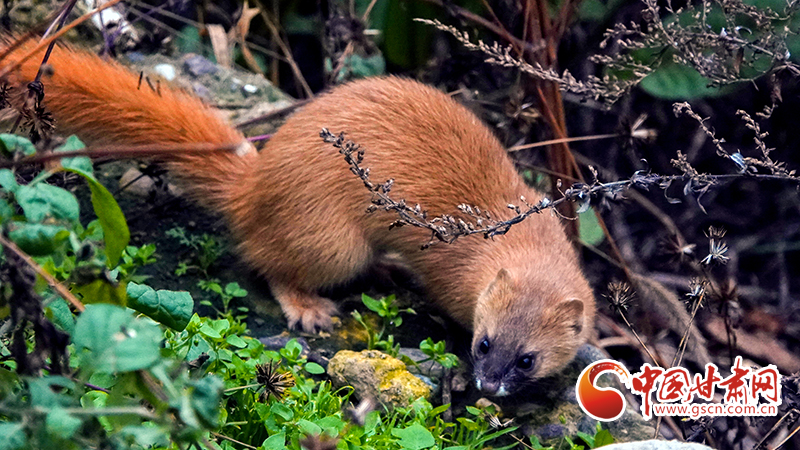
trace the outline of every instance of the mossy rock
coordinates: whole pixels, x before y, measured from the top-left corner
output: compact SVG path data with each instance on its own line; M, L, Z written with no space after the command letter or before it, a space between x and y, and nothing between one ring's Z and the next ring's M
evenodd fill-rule
M358 398L374 398L386 407L390 409L397 406L408 407L415 400L419 398L429 399L431 390L429 386L409 372L403 362L398 359L374 350L365 350L361 352L341 350L330 360L327 371L334 385L339 387L352 386Z

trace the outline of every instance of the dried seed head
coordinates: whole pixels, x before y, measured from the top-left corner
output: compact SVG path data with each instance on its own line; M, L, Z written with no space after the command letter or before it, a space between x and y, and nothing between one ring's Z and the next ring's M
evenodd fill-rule
M629 284L619 281L613 281L608 284L608 293L603 295L608 301L611 309L621 313L629 307L634 297L634 294Z
M267 402L271 394L278 400L282 399L284 392L295 385L295 381L293 377L290 373L277 371L277 364L271 360L266 364L261 364L256 366L256 381L264 390L260 397L260 401Z

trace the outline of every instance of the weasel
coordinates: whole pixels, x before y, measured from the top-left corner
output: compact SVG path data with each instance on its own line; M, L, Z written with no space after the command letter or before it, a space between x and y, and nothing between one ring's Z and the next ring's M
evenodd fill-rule
M240 257L267 280L291 327L299 326L304 330L329 329L336 305L318 294L318 290L347 282L389 252L399 255L421 281L431 302L473 333L472 352L476 384L486 395L507 396L531 381L552 374L569 362L592 331L595 307L593 294L557 216L540 214L513 226L506 235L488 239L471 237L421 250L430 233L410 226L389 230L390 217L381 213L366 214L372 196L332 146L319 138L321 128L344 133L367 150L364 162L374 180L396 179L391 195L423 206L432 214L453 213L461 203L497 210L493 216L501 220L514 214L504 206L521 198L536 202L544 195L525 184L497 138L474 114L442 92L412 80L392 76L363 79L332 88L291 116L258 153L240 133L199 100L179 90L139 88L139 77L121 65L69 47L57 46L50 57L51 74L42 80L45 87L44 105L54 114L61 132L74 133L90 144L214 143L239 145L237 154L182 155L168 164L199 203L221 214L237 242ZM23 85L34 78L42 55L36 55L11 74L10 81ZM5 57L4 64L18 61L30 46L24 46Z

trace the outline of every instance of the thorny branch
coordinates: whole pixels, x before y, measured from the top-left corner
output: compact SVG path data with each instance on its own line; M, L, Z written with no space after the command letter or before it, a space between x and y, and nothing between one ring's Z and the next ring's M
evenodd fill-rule
M513 48L502 46L496 42L490 45L479 40L477 44L472 42L468 33L461 31L454 27L443 24L437 20L431 20L416 18L415 21L427 24L451 34L463 45L470 50L479 51L488 56L485 62L504 67L513 67L536 78L556 83L562 91L568 91L581 97L593 99L597 101L604 100L611 104L617 100L649 73L651 69L643 65L642 70L647 71L634 81L626 82L623 87L609 90L611 80L607 77L601 78L589 76L587 81L580 81L567 71L560 75L554 70L550 68L546 69L537 64L534 66L511 55Z
M706 124L706 120L693 111L688 103L678 103L673 106L676 116L687 115L696 120L703 131L713 142L719 156L731 160L737 167L739 173L713 175L698 172L691 164L686 155L678 150L676 159L671 160L674 167L683 173L679 175L661 175L639 170L628 179L605 183L600 183L595 168L589 167L593 175L592 184L576 183L561 193L563 197L553 200L545 196L535 204L529 203L524 197L520 197L523 206L510 203L506 206L517 214L509 220L500 221L493 219L489 213L479 207L465 204L457 205L457 210L472 219L468 221L446 214L430 218L418 203L411 207L404 198L396 202L389 195L395 181L391 178L381 185L371 182L369 169L361 166L366 149L346 138L343 131L338 136L323 127L319 135L324 141L333 145L343 155L353 174L359 177L374 196L368 213L381 209L398 213L399 219L391 223L390 228L408 225L431 230L430 241L422 245L423 250L438 242L452 243L461 236L480 234L487 238L506 234L512 226L521 222L530 216L568 201L579 203L578 214L588 209L593 198L604 201L620 199L624 191L633 187L648 190L650 186L657 186L666 191L676 181L685 182L683 193L687 196L694 194L699 207L705 212L700 200L709 189L721 181L745 177L789 181L800 186L800 179L794 170L787 170L784 163L773 161L768 155L773 149L767 147L764 140L769 134L761 131L759 124L744 111L736 111L744 120L746 127L754 131L756 148L761 152L761 158L744 157L738 149L733 154L724 148L725 139L717 138ZM769 170L769 173L759 173L759 169ZM670 199L674 203L680 200Z
M513 67L537 78L558 84L559 88L586 99L605 102L609 106L617 101L661 65L670 60L678 64L694 68L715 87L751 80L783 70L795 76L800 76L800 66L791 62L786 40L789 33L787 25L800 8L800 0L789 0L783 12L777 13L767 8L759 9L737 0L706 0L674 10L670 1L661 7L657 0L643 0L645 25L618 23L606 32L600 49L612 48L611 53L591 56L590 61L604 66L604 74L600 76L589 75L584 81L578 80L568 71L559 74L553 69L531 64L512 56L512 48L480 41L473 43L467 33L435 20L414 19L451 34L468 49L484 53L487 57L485 62L504 67ZM716 32L708 22L707 17L714 8L722 8L726 25ZM741 24L752 23L756 25L754 31ZM665 11L671 20L665 20ZM640 50L650 51L648 56Z

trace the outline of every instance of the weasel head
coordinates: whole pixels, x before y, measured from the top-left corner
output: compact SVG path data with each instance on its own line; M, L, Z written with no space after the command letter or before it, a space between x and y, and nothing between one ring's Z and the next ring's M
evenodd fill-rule
M555 373L570 361L589 334L594 308L591 291L582 275L577 274L579 279L571 282L564 280L549 280L538 277L517 279L505 269L501 269L495 278L479 297L474 315L474 333L471 350L473 360L476 385L483 393L492 396L507 396L533 381Z

